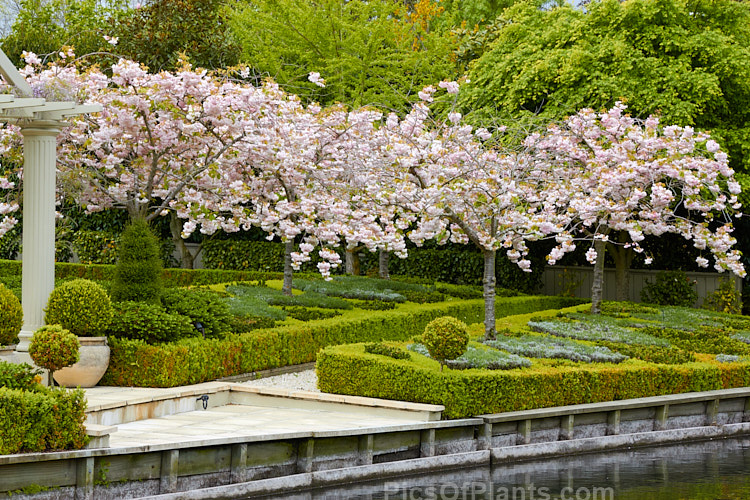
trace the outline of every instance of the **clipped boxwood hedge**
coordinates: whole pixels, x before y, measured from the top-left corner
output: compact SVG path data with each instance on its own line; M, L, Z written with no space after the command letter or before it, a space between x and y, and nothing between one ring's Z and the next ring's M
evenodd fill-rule
M347 311L340 316L308 322L304 324L257 330L240 335L232 335L224 339L186 339L173 343L150 345L138 340L110 339L111 356L109 367L99 385L158 387L169 387L198 383L223 377L272 368L315 361L318 351L325 346L359 342L374 342L382 340L404 340L423 331L426 324L434 318L447 315L454 316L467 323L474 323L483 321L483 300L467 300L425 304L404 304L393 310L383 311ZM497 299L496 308L498 317L513 315L548 309L556 309L580 303L581 299L558 297L522 296Z
M440 372L436 360L405 361L366 353L363 344L328 347L319 353L317 363L318 385L324 392L445 405L444 417L459 418L485 414L671 394L748 386L750 382L750 363L736 363L696 362L679 365L658 365L636 360L629 360L619 364L597 364L584 367L572 366L542 366L502 371L478 370L451 370Z
M191 269L165 268L162 272L162 278L166 287L205 285L238 281L283 280L283 272L275 272L243 271L206 269L193 270ZM62 263L58 262L55 266L55 278L83 278L95 281L111 281L114 277L115 265ZM21 276L22 265L21 261L7 260L0 260L0 276ZM305 273L295 273L295 276L304 277ZM319 274L309 274L309 276L319 276Z
M82 449L89 441L84 425L86 402L83 390L79 389L70 391L62 388L48 388L40 387L32 391L0 387L0 455L10 454L61 450Z

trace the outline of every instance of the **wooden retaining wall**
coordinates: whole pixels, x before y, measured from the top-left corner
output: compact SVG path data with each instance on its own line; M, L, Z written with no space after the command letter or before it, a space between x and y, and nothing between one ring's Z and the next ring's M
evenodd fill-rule
M127 448L103 448L74 451L0 456L0 493L16 492L15 499L121 499L157 495L172 498L200 497L200 489L241 486L245 492L265 487L263 481L271 480L279 490L301 488L317 481L349 481L358 478L388 477L396 471L466 466L480 460L500 462L538 458L547 454L567 454L652 444L750 434L750 388L742 388L486 415L468 419L425 422L381 429L311 432L248 438L217 439L179 445L155 445Z

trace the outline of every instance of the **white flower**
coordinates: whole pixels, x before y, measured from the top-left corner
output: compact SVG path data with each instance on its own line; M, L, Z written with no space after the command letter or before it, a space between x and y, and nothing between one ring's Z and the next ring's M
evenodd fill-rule
M320 73L316 72L311 72L308 76L308 80L313 83L323 88L325 87L325 82L324 80L320 78Z

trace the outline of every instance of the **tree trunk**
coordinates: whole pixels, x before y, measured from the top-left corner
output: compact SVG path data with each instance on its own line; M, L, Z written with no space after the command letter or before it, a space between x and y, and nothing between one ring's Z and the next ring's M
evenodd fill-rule
M496 273L495 269L496 255L496 250L483 250L484 263L483 278L483 286L485 313L484 317L485 329L485 339L494 339L496 331L495 302Z
M606 243L601 240L596 240L594 243L594 247L597 256L594 268L592 290L592 299L591 314L601 314L601 305L603 292L604 265L606 249Z
M355 249L351 249L347 248L345 252L345 273L348 275L354 275L354 267L355 253Z
M385 250L379 250L379 277L382 279L390 279L388 266L389 264L389 252Z
M612 254L615 265L616 289L616 301L626 301L630 300L630 278L629 269L635 254L633 248L626 248L622 245L630 241L628 233L622 230L618 234L618 244L608 244L607 249Z
M195 257L192 254L187 247L184 240L181 235L182 231L182 224L180 220L173 211L169 214L170 220L170 230L173 243L180 253L181 267L187 269L193 269Z
M292 283L293 275L292 260L291 255L294 250L294 240L285 242L284 269L284 274L282 291L284 295L291 296L292 294Z

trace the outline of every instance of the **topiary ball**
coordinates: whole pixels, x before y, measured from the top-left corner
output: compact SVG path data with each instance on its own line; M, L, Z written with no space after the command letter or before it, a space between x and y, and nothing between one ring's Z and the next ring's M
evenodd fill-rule
M437 318L429 323L426 327L422 336L422 340L430 355L433 359L438 360L442 365L447 360L455 359L462 355L466 350L469 342L469 337L466 324L454 317L446 316Z
M53 372L65 367L75 364L79 359L79 352L80 344L77 336L59 325L48 325L41 328L34 333L29 348L29 355L35 364Z
M21 304L17 297L0 282L0 345L7 345L15 343L18 334L22 328L23 320L23 312Z
M50 324L57 324L79 336L103 336L113 317L113 311L110 299L103 287L92 281L84 279L76 279L65 283L55 288L50 295L45 313L45 323Z

